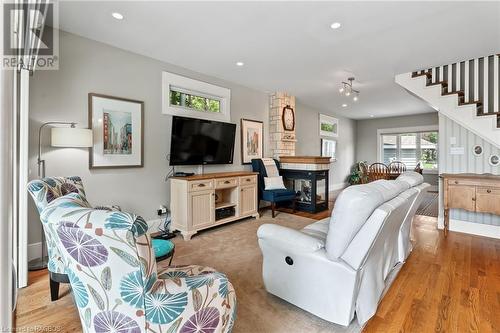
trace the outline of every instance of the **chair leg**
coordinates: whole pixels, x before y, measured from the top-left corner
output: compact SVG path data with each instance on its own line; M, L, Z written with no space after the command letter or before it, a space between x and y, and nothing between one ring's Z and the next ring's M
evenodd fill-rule
M50 287L51 301L55 301L58 300L59 292L59 285L60 283L55 281L50 278Z
M293 202L293 212L295 215L297 204L297 200L294 199Z
M272 214L272 218L275 218L275 209L276 203L274 202L271 203Z

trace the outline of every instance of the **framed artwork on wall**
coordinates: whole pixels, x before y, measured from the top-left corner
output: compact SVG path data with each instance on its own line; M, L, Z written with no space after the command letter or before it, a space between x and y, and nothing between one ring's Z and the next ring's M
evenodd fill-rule
M93 93L89 93L88 97L89 109L89 128L91 128L93 133L93 145L89 151L89 168L93 169L104 168L120 168L143 167L144 151L143 140L144 142L144 102L135 100Z
M322 114L320 114L319 125L319 131L320 136L334 137L338 137L338 129L339 123L338 119L333 117Z
M263 158L263 122L254 120L245 119L241 119L241 160L242 164L250 164L252 159L259 158Z
M338 143L334 140L328 139L321 139L321 156L324 157L330 157L331 162L336 160L336 143Z

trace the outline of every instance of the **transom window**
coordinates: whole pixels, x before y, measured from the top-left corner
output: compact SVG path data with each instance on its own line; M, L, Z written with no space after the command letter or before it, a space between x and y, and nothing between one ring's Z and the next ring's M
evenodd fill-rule
M385 164L388 164L394 161L400 161L406 164L408 169L414 169L420 161L422 169L437 169L438 165L438 131L431 131L427 132L381 134L381 146L382 159Z
M230 112L230 103L231 93L230 89L190 78L167 72L162 72L162 113L164 114L227 122L231 121Z
M172 106L183 107L196 110L198 111L215 112L219 113L221 110L221 100L214 97L201 96L203 95L193 92L189 92L185 90L173 87L170 87L170 105Z

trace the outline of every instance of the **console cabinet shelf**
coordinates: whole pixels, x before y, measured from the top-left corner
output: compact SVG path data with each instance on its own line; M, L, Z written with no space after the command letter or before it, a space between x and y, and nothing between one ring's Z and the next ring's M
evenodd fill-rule
M184 239L188 240L200 230L248 217L259 218L257 202L257 174L253 172L229 172L225 173L215 173L182 177L172 177L171 182L171 195L172 229L181 231Z
M449 227L449 209L462 209L467 211L500 215L500 176L488 174L442 174L444 194L444 233L447 234Z

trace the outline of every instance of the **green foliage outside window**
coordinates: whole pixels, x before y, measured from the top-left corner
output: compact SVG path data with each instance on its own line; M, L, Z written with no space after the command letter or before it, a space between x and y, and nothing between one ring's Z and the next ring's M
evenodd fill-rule
M325 123L321 123L321 129L322 131L331 132L335 132L335 125L333 124Z
M194 109L198 111L216 112L220 112L220 101L215 99L179 92L180 91L170 90L170 105L184 107Z

